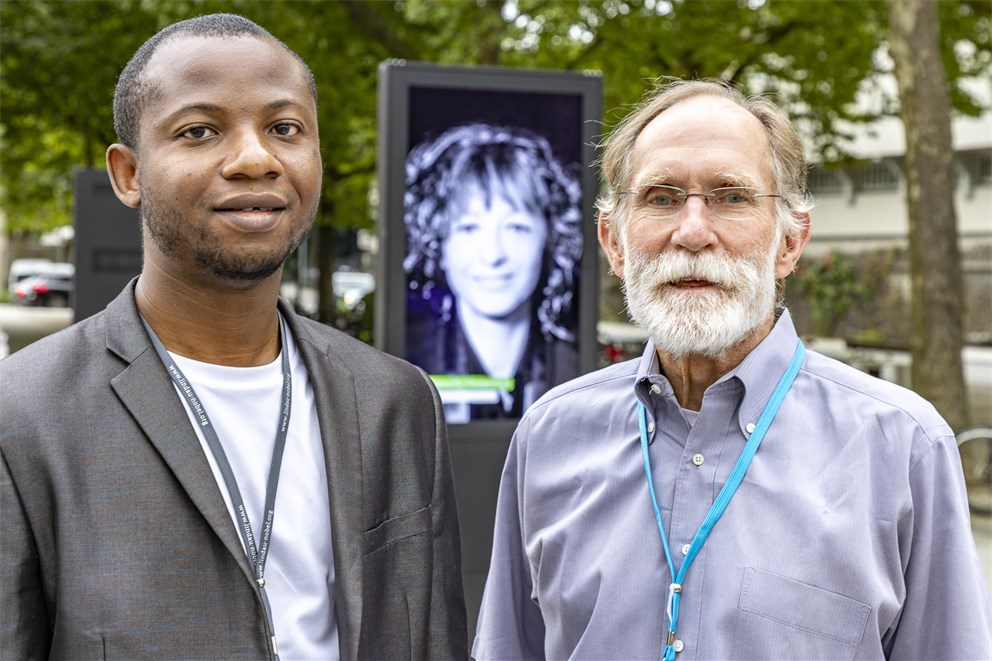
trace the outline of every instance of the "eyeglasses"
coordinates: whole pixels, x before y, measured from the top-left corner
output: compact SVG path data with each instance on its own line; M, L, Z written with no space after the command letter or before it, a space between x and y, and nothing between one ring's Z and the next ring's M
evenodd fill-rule
M782 195L761 193L755 189L747 187L723 187L713 189L706 193L689 193L677 187L665 185L648 185L637 191L622 191L621 194L635 196L634 205L648 216L663 221L674 220L684 209L687 199L691 197L700 197L713 214L719 219L727 221L738 221L752 219L759 210L759 198L777 198L784 199Z

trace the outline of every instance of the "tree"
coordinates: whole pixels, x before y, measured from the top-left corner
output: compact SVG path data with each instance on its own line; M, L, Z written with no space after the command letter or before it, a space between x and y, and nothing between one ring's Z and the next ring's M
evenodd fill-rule
M0 197L12 230L40 231L71 223L72 168L77 167L103 167L105 147L114 140L111 101L116 78L127 58L140 43L135 36L156 29L154 17L135 6L133 11L106 11L107 4L96 2L60 3L32 3L13 0L0 3L0 63L3 73L0 82L3 115L0 124L0 151L2 158Z
M905 169L910 231L909 246L912 280L911 324L912 382L915 389L934 404L955 430L966 428L968 421L968 406L962 366L962 279L954 198L955 180L951 134L951 105L944 65L941 57L937 5L930 0L889 0L890 43L889 50L894 62L900 97L900 111L906 131Z
M379 62L391 58L463 64L489 64L574 70L597 69L603 73L606 115L605 132L658 76L717 77L773 94L800 125L824 163L844 161L843 143L851 122L866 121L895 110L897 100L888 98L867 114L853 104L858 92L875 87L886 67L876 53L889 36L885 1L675 0L400 0L393 2L309 2L230 0L100 0L74 1L5 0L0 3L0 97L3 105L0 120L0 200L12 228L42 230L69 222L71 169L74 165L102 166L104 148L113 138L110 104L116 75L143 40L173 20L216 11L239 12L268 28L309 61L317 79L325 181L318 221L319 264L331 265L335 237L355 228L370 228L374 225L376 81ZM987 0L948 0L936 4L941 19L940 48L955 110L975 115L980 109L956 81L990 71L992 36ZM331 304L330 268L323 268L320 299ZM332 319L327 304L322 319Z

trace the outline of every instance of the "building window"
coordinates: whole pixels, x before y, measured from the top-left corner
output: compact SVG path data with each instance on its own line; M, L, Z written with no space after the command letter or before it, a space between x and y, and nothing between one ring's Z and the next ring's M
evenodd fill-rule
M810 192L814 195L841 195L844 191L844 183L842 178L837 170L818 166L811 168L808 181Z
M985 185L992 184L992 156L979 158L976 183Z
M899 179L894 170L887 165L882 163L877 163L861 168L856 171L856 180L858 189L867 192L894 191L898 190L899 186Z

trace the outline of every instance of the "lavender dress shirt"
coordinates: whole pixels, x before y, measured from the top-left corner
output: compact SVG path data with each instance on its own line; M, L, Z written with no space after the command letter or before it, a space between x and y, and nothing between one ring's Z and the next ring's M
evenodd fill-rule
M677 659L990 659L992 654L989 595L973 543L959 457L952 431L929 403L913 393L811 351L731 503L690 568L683 585L676 643ZM647 488L636 415L637 400L646 405L654 479L675 567L727 478L757 418L791 358L798 338L788 312L783 310L772 332L740 365L707 389L699 414L690 425L660 367L651 341L642 357L586 375L552 390L525 413L511 444L500 487L493 555L472 653L478 659L659 659L667 636L665 605L671 581Z

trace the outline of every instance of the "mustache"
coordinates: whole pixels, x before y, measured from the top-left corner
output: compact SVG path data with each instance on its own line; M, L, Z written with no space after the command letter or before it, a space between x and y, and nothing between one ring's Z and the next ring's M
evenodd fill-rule
M712 253L689 253L681 252L665 253L648 257L642 254L628 254L628 264L632 271L637 273L637 279L659 286L687 280L705 281L726 290L731 291L740 288L742 270L753 266L753 259L748 256L718 256Z

